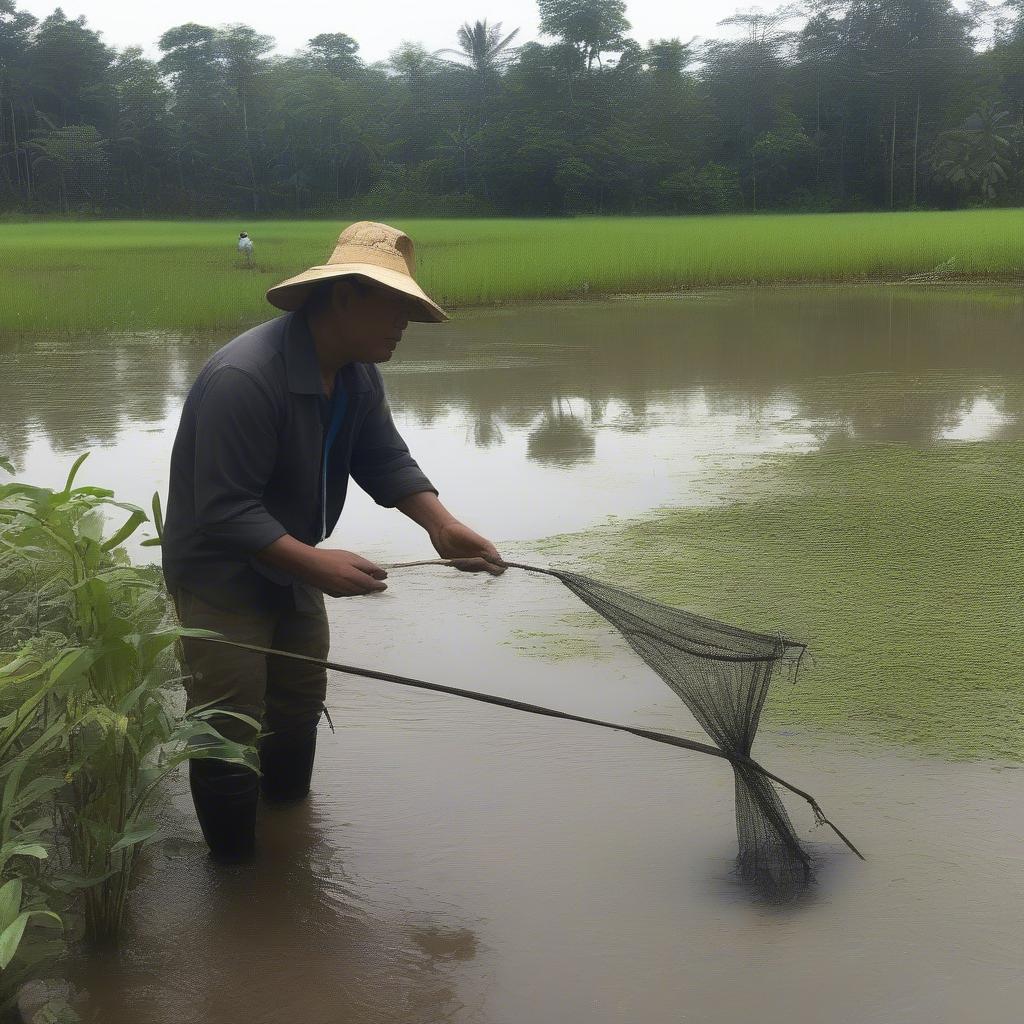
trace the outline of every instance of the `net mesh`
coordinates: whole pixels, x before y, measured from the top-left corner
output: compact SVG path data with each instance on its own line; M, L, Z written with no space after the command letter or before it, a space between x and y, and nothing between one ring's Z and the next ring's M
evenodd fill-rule
M770 778L750 757L753 743L775 670L782 663L798 664L805 647L781 637L754 633L641 597L626 590L574 573L548 569L544 571L558 579L581 600L613 625L637 653L677 694L732 765L735 777L738 874L770 895L785 896L812 880L811 856L801 843Z

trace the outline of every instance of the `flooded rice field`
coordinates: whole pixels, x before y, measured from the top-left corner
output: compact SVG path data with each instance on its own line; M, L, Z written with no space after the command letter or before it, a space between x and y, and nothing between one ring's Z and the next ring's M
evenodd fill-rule
M167 797L165 838L153 847L135 894L125 950L75 967L85 1019L120 1022L568 1022L923 1024L1013 1021L1024 996L1024 881L1020 663L1021 445L1024 440L1024 300L1015 289L791 289L512 307L466 314L448 325L412 325L385 375L397 423L448 507L517 560L576 569L753 628L780 629L809 644L814 659L793 683L778 680L754 752L765 766L812 793L869 858L861 864L795 800L786 805L819 858L818 882L804 900L785 908L759 904L729 873L735 849L732 772L722 761L623 735L335 675L310 801L301 807L264 809L256 864L220 869L206 859L182 778ZM684 706L624 643L553 581L511 571L496 580L422 567L392 572L385 595L330 602L334 659L705 740ZM0 341L0 437L25 480L52 485L81 450L93 451L79 481L101 483L140 505L165 486L169 450L187 385L226 335L185 337L14 337ZM332 543L387 563L432 555L421 531L354 490Z

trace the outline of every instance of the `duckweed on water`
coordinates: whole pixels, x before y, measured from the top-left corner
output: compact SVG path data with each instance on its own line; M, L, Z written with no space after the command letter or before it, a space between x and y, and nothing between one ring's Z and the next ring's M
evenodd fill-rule
M567 616L560 620L564 628L563 632L547 631L531 631L518 629L513 631L511 642L521 656L541 658L546 661L558 661L569 660L583 657L602 659L609 657L607 652L594 649L592 632L594 624L590 615L586 617L580 615L576 621Z
M585 564L594 575L638 590L654 598L749 628L780 631L808 644L812 661L804 666L794 687L780 680L766 710L766 726L808 725L908 744L948 756L1024 760L1024 690L1019 683L1024 647L1024 443L985 442L922 448L880 445L767 458L755 473L775 478L776 492L722 506L665 510L649 519L550 540L545 545L553 561Z

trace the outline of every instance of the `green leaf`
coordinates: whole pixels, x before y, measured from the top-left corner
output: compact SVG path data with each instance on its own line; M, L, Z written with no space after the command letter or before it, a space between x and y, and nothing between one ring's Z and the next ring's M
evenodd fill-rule
M150 688L150 684L145 681L132 690L121 699L117 705L117 710L119 714L124 715L130 714L134 707L142 698L146 696Z
M35 659L30 655L15 655L14 659L4 665L0 666L0 678L13 675L22 665L33 663Z
M18 760L28 761L41 751L49 752L64 746L60 739L78 722L74 717L65 715L56 719L51 725L36 736L29 745L21 750L18 755ZM0 770L1 775L6 766Z
M79 519L76 527L80 538L98 543L102 540L104 521L102 511L94 510Z
M125 643L137 652L147 663L163 650L175 642L181 632L176 626L171 628L154 630L148 633L126 633L123 638Z
M8 859L14 856L27 856L42 860L48 858L48 851L40 844L19 844L9 847L4 847L3 852L4 857Z
M222 761L248 768L256 774L260 775L255 749L251 747L252 753L248 754L229 754L215 749L207 751L196 748L191 748L179 759L178 763L183 760L201 760L205 759Z
M125 849L137 844L144 843L152 838L158 831L158 825L154 824L150 824L133 830L127 833L111 846L110 851L112 853Z
M202 723L210 728L209 724L210 720L221 715L234 718L257 730L261 728L261 722L246 714L218 707L216 701L211 701L194 707L188 711L182 724L186 726L190 723Z
M55 890L66 893L78 892L94 888L117 873L117 869L112 869L105 872L90 876L69 872L65 872L53 878L50 883Z
M40 916L54 920L63 928L63 923L60 917L52 911L35 910L23 912L8 926L0 934L0 969L6 969L16 953L29 919L36 916Z
M18 915L13 922L0 933L0 969L6 969L14 957L23 935L26 926L30 916L29 912L25 912Z
M0 455L0 469L2 469L6 472L13 475L15 470L13 464L8 457L4 455Z
M20 485L8 485L0 489L0 511L18 514L35 515L37 510L37 503L29 496L19 492L23 491Z
M45 503L54 493L48 489L17 481L0 486L0 499L4 499L11 495L22 495L40 503Z
M141 542L139 546L142 547L151 547L162 546L162 540L158 537L156 538L151 538Z
M63 785L63 778L41 776L33 779L17 793L16 806L20 809L26 808L37 802L44 796Z
M195 627L181 627L176 630L178 636L191 637L197 637L201 638L205 637L217 639L224 639L223 634L217 631Z
M88 648L76 648L67 651L60 657L50 674L50 685L55 684L67 676L73 679L90 668L101 652Z
M69 501L59 507L68 511L83 507L93 507L99 504L103 504L115 494L111 489L94 486L84 486L78 488L73 492Z
M82 464L88 456L90 452L85 452L75 461L70 471L64 487L63 494L69 494L78 471Z
M3 808L2 819L5 826L13 815L17 813L20 803L17 799L21 776L28 764L28 759L23 757L15 757L14 766L5 784L2 797Z
M154 492L152 502L153 521L157 534L157 539L162 540L164 529L164 522L159 492Z
M16 917L20 908L22 896L22 884L20 878L13 878L0 888L0 928L6 928Z
M224 708L218 708L198 713L195 717L205 721L206 718L225 717L230 717L236 719L253 728L258 730L261 723L251 716Z

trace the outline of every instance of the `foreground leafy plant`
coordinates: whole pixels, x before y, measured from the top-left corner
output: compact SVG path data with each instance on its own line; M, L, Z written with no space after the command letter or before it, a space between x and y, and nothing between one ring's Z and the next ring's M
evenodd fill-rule
M0 965L0 992L10 991L15 953L26 968L39 961L31 956L29 924L63 899L68 908L80 910L86 939L93 944L116 942L122 928L132 876L141 850L158 833L152 810L163 778L188 757L216 757L256 767L255 750L221 738L204 709L181 715L171 685L179 679L173 649L178 637L189 633L174 624L157 568L132 566L121 546L147 518L141 509L115 500L109 489L73 486L84 456L76 461L61 492L16 482L0 487L0 614L5 624L0 644L0 770L4 799L0 836L0 882L20 881L19 900L35 893L11 922L9 963ZM104 512L126 512L121 525L105 536Z
M0 878L0 915L0 1019L13 1008L21 984L43 972L64 950L63 934L43 934L41 927L63 926L62 918L54 911L44 878L49 852L44 842L50 815L46 814L48 798L63 780L47 772L47 765L59 743L62 720L42 728L39 710L48 693L49 677L11 712L0 717ZM0 695L5 705L16 685L19 660L0 670Z

